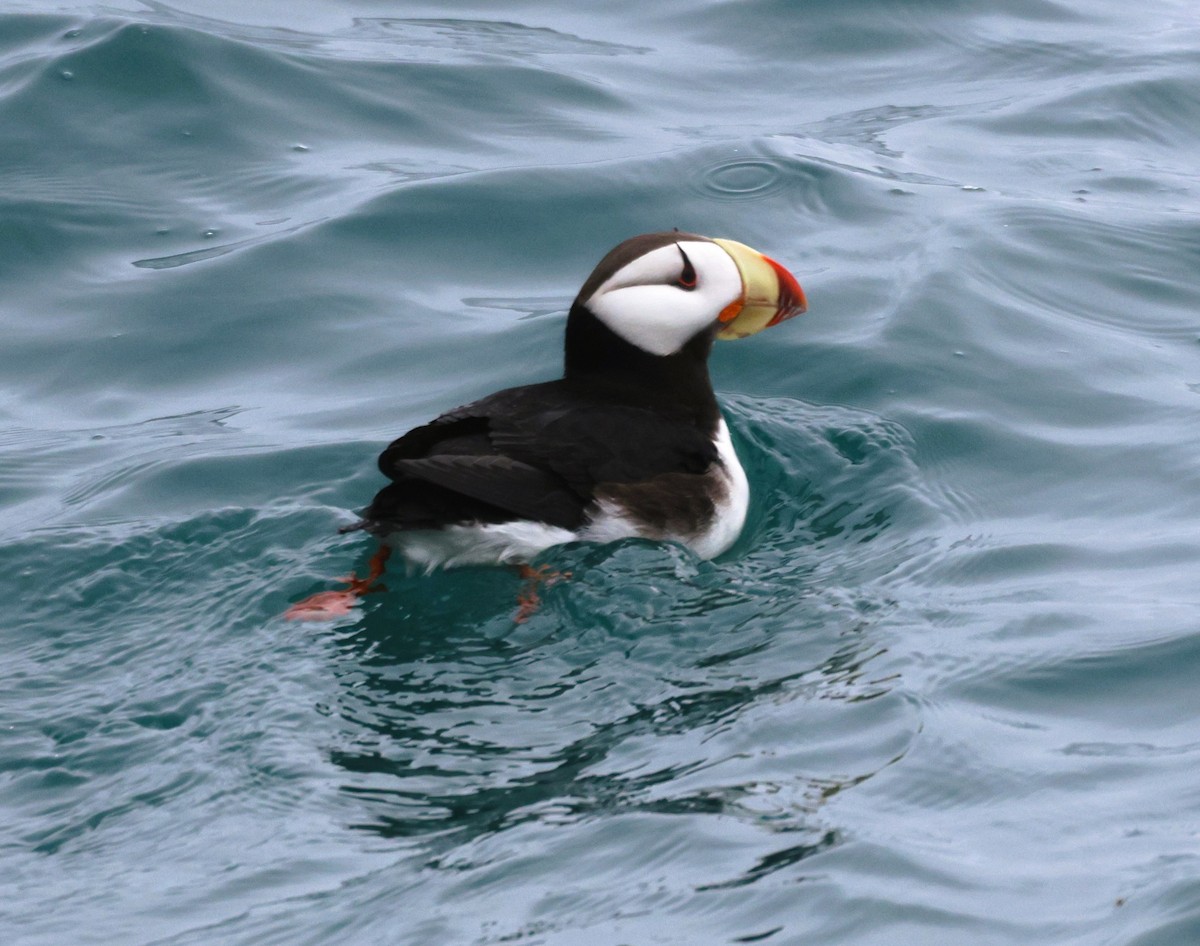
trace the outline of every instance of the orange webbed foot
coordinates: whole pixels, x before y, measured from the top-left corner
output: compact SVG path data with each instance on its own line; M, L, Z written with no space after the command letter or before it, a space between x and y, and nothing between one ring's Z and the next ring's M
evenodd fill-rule
M288 620L322 621L349 614L363 595L386 590L384 586L375 583L383 576L391 548L383 544L371 558L367 578L360 578L353 574L341 579L348 587L341 590L318 592L291 606L284 612L283 617Z
M538 591L541 584L550 587L562 580L566 580L572 577L571 572L557 572L546 566L532 567L523 563L520 567L520 576L526 583L517 596L518 610L514 617L514 623L520 624L526 622L539 609L541 601Z
M282 614L286 620L303 621L320 621L348 615L361 599L359 593L352 589L316 593L303 600L292 605Z

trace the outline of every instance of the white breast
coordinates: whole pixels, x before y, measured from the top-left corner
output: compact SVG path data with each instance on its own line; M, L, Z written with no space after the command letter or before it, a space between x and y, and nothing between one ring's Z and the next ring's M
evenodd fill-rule
M724 468L723 472L728 488L724 501L717 503L716 516L710 528L692 541L683 540L702 559L712 559L732 546L742 531L749 507L749 487L747 477L734 449L726 422L722 418L719 423L715 443Z

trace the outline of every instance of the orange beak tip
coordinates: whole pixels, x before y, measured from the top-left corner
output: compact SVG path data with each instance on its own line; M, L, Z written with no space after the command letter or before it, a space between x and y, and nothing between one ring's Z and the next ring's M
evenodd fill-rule
M807 300L803 289L790 271L769 257L763 256L764 260L770 265L775 272L779 285L779 307L777 315L768 325L773 325L804 313L807 309Z

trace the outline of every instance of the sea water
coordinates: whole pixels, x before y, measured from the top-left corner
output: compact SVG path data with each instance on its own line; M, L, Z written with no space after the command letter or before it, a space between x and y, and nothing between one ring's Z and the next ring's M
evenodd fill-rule
M0 6L0 779L0 940L7 944L724 944L1189 946L1200 941L1200 13L1192 0L848 0L631 3L150 0L16 2ZM352 615L320 625L282 621L287 605L365 567L372 541L336 533L382 484L373 459L390 439L444 410L501 387L556 377L566 308L597 259L626 236L673 227L746 242L790 267L809 294L808 315L713 352L712 375L754 492L745 534L715 562L644 540L550 550L538 563L572 575L545 590L532 620L513 623L520 580L505 568L389 577Z

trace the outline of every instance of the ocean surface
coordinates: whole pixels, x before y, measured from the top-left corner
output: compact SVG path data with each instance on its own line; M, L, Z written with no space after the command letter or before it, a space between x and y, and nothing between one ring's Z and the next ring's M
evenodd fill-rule
M1194 946L1200 935L1200 10L1194 0L721 0L633 2L322 0L20 1L0 3L0 937L7 946L344 944ZM366 567L372 540L336 534L381 484L374 457L388 440L444 410L501 387L556 377L566 307L595 262L624 237L673 226L748 243L788 265L808 292L808 315L713 352L712 374L754 491L748 525L734 549L712 562L645 540L551 550L540 563L569 573L526 624L513 623L519 579L501 568L390 576L347 618L308 624L281 620L288 605Z

